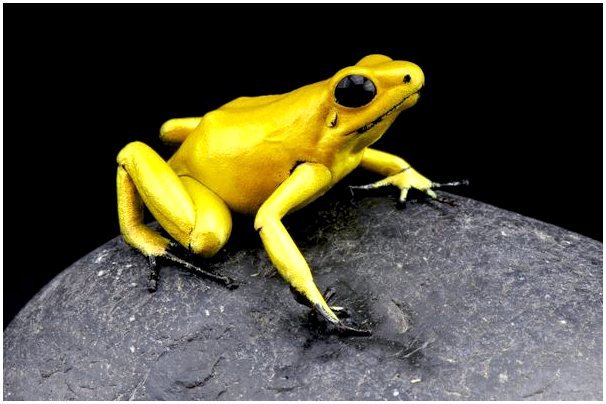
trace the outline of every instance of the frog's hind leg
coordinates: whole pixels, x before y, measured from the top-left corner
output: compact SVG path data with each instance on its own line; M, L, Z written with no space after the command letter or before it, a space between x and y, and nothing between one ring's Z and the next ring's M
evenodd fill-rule
M209 272L195 266L179 258L170 251L174 243L145 225L143 219L143 204L147 207L162 227L180 244L194 253L207 257L214 255L226 242L231 232L231 218L229 210L223 201L211 191L198 182L188 177L179 177L163 159L148 146L140 142L133 142L126 146L118 155L117 193L120 228L126 242L148 257L151 269L150 290L155 290L158 277L156 258L160 257L177 263L189 270L229 286L235 286L230 278Z

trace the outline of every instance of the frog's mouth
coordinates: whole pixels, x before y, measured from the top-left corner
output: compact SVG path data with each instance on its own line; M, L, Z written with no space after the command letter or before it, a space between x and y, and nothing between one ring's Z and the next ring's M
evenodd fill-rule
M371 122L345 135L348 136L354 134L358 135L367 132L397 110L399 107L411 97L415 95L420 96L420 89L415 92L407 96L384 113Z

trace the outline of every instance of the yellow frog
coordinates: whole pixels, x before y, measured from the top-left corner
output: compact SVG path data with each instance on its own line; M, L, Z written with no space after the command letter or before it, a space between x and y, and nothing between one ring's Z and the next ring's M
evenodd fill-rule
M238 98L201 117L168 120L161 128L160 135L165 142L181 144L168 162L142 142L131 142L118 153L117 193L120 229L125 241L149 258L151 269L150 290L155 290L158 279L155 257L166 258L230 286L235 286L231 279L195 267L169 251L175 243L144 225L142 202L172 238L192 252L207 257L216 254L228 240L232 225L230 210L255 216L254 225L272 262L297 296L340 330L363 334L368 332L343 324L314 282L310 268L280 220L283 216L312 202L359 165L386 177L362 188L396 185L400 190L400 200L404 201L410 188L421 190L433 198L438 197L432 188L457 183L437 184L422 176L401 158L369 147L379 139L402 111L414 105L424 84L424 74L416 64L375 54L363 58L356 65L344 68L329 79L305 86L285 94Z

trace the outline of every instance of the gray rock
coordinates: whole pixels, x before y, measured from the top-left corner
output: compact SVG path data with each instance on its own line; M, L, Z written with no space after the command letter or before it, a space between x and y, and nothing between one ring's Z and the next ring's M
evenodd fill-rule
M348 306L355 322L375 331L371 337L340 336L295 301L284 281L275 273L248 218L237 217L231 242L214 258L196 263L238 279L242 286L233 291L171 265L163 266L157 293L147 292L147 260L123 243L119 237L98 248L61 273L26 306L4 332L4 399L19 400L194 400L361 400L445 400L454 399L477 400L602 400L602 244L586 237L472 200L453 196L458 206L435 203L409 203L405 210L396 210L393 199L356 195L353 201L344 193L321 200L284 220L311 265L320 288L334 287L337 292L335 304Z

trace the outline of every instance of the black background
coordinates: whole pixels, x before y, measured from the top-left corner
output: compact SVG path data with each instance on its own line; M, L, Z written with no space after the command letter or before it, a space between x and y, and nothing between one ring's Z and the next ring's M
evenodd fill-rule
M201 115L238 96L281 93L331 76L338 70L373 52L418 63L426 74L426 86L418 105L402 114L376 147L401 155L426 176L438 182L468 177L472 185L456 192L602 240L602 5L455 5L360 5L28 5L4 4L4 212L4 325L50 279L80 257L118 235L115 195L115 156L124 144L141 139L167 156L168 150L156 139L160 125L169 118Z

